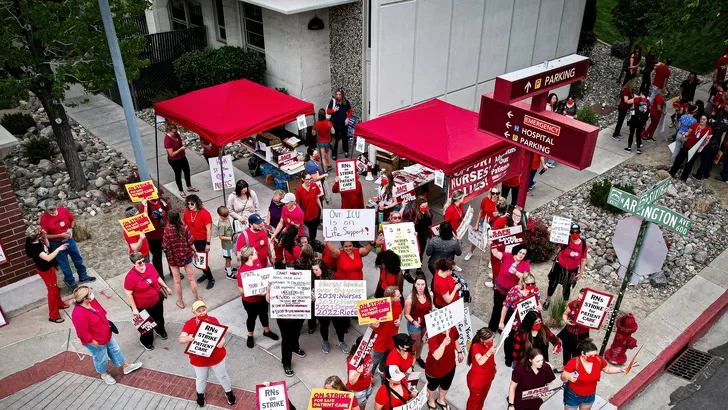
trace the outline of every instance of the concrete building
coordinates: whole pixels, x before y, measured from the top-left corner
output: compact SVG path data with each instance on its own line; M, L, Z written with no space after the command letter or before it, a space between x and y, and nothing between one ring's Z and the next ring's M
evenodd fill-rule
M311 102L318 108L328 103L334 89L344 88L357 116L367 120L435 97L474 111L479 109L480 95L493 90L495 76L576 52L585 0L245 0L155 0L147 15L149 29L152 33L198 25L206 25L209 44L218 47L224 45L244 47L264 55L267 67L266 80L268 86L286 88L290 94ZM323 29L311 30L308 25L317 23L319 18Z

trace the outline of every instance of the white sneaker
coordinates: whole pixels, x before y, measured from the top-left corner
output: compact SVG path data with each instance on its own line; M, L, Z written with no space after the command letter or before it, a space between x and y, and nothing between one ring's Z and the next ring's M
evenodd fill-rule
M491 269L491 272L488 273L488 277L491 279L493 279L493 274Z
M127 368L123 370L124 375L127 375L137 370L142 367L142 363L140 362L136 362L138 363L134 363L130 364Z
M486 283L486 287L491 288L493 288L493 283L491 281L487 281Z
M473 254L469 252L464 256L464 260L467 261L468 261L472 258Z
M108 385L112 385L116 384L116 381L110 374L106 373L108 374L101 375L101 379Z
M453 269L453 270L457 272L461 272L463 269L460 267L456 265L455 265Z

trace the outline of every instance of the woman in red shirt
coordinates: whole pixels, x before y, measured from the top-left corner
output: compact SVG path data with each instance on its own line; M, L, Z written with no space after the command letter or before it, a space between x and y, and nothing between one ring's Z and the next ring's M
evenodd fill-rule
M242 298L242 303L247 315L246 323L247 331L247 339L246 343L247 347L252 349L255 345L254 338L254 331L256 322L256 318L260 318L260 322L264 329L263 335L273 340L279 340L279 336L270 330L269 323L269 304L266 300L264 293L255 295L246 296L244 290L242 280L246 272L252 272L263 268L262 264L258 258L257 250L250 246L245 246L239 251L238 262L240 266L237 276L238 287Z
M402 297L396 286L390 286L385 291L383 297L390 298L392 305L392 321L376 322L368 325L377 336L372 348L372 357L373 365L382 371L384 367L384 358L388 351L394 350L394 342L393 337L398 333L402 312L402 307L400 303L396 303Z
M455 281L455 279L452 274L454 265L453 261L449 259L439 259L435 264L435 272L433 280L434 306L439 309L444 307L458 300L459 298L459 290L461 289L461 285Z
M297 225L292 225L285 233L281 241L281 245L283 249L284 259L286 264L290 264L297 261L301 253L301 246L297 244L296 240L299 234Z
M212 218L209 212L204 208L201 200L198 196L193 194L186 198L186 202L187 208L184 213L183 217L183 221L190 231L194 239L194 246L197 252L204 252L208 258L209 255L211 240ZM198 284L208 279L207 290L214 288L215 281L209 268L203 270L203 276L197 280Z
M330 169L332 165L331 154L331 136L336 133L332 123L326 119L326 113L323 108L318 110L318 118L311 130L311 134L317 138L317 145L322 153L322 164L324 169Z
M464 202L465 196L463 192L459 190L457 190L452 193L452 197L447 200L444 206L444 220L451 224L453 233L455 234L456 239L460 239L457 233L465 213L464 210ZM463 271L459 266L455 265L453 269L457 272Z
M473 339L467 358L467 362L471 367L467 375L467 384L470 394L467 401L466 410L482 410L493 380L496 374L496 367L494 356L496 352L496 348L493 344L494 340L494 333L486 327L478 330Z
M183 268L190 283L191 291L195 300L200 300L192 266L192 258L196 251L194 244L194 239L187 226L183 224L179 211L173 209L169 213L168 218L169 224L165 227L162 242L162 247L167 257L167 261L173 276L175 291L177 298L176 304L180 309L184 308L183 296L181 286L181 275L180 268Z
M597 354L597 346L587 338L578 348L580 355L572 359L567 363L561 376L561 379L564 383L564 407L566 410L571 409L589 410L595 401L597 385L601 377L601 372L608 374L624 373L625 367L618 367L609 365L604 358Z
M407 326L408 332L415 342L414 346L416 362L424 369L425 363L421 358L421 354L423 345L423 334L425 334L426 326L424 316L429 313L433 308L433 295L428 288L426 277L422 274L418 274L415 279L414 288L410 295L405 301L404 312L404 316L408 323Z
M400 267L401 261L399 256L393 250L386 250L378 253L374 265L380 269L380 276L378 285L375 294L375 298L381 298L385 289L390 286L397 286L401 294L403 290L404 275Z
M415 360L413 347L415 343L415 340L407 334L399 333L393 336L394 348L389 353L385 362L385 366L395 365L404 373L409 376L410 373L412 373ZM413 384L416 386L416 382Z
M628 112L634 101L635 94L633 90L636 86L638 80L633 76L629 75L625 78L629 78L621 92L619 97L617 122L612 138L617 141L621 141L623 138L621 135L621 128Z
M313 183L313 176L307 172L304 172L302 178L304 183L295 190L296 201L304 211L304 224L308 229L308 235L311 240L315 240L321 216L322 206L319 196L320 192L318 185Z
M355 394L361 408L366 408L366 403L372 392L374 382L373 377L373 366L371 353L367 353L360 361L358 365L351 364L351 361L363 340L363 336L359 336L349 352L346 362L347 370L347 380L346 387Z
M551 298L560 284L562 285L563 297L564 301L569 300L572 283L578 282L583 276L587 258L588 248L586 243L581 237L581 229L579 224L571 224L569 244L561 245L561 249L557 255L556 260L548 276L549 282L546 298L543 305L545 309L549 308Z
M427 381L427 385L428 407L431 409L437 406L444 410L449 410L449 406L446 402L446 397L455 375L456 357L458 362L462 363L464 357L458 342L458 332L454 326L447 331L438 334L428 339L428 355L426 360L425 373ZM434 399L436 390L439 390L438 400Z
M563 330L557 335L562 342L563 346L563 363L566 363L574 357L579 356L578 347L579 344L589 339L589 328L576 323L576 315L580 308L586 288L581 288L577 299L569 302L565 311L562 316L565 326Z
M157 325L154 330L163 340L167 340L167 333L164 326L165 322L163 304L164 300L160 293L162 288L166 289L167 294L171 295L172 291L158 274L152 264L145 261L143 256L140 252L135 252L130 255L130 260L134 265L127 274L124 281L124 287L125 293L133 314L137 319L140 315L140 310L145 310ZM147 351L153 350L154 332L150 331L140 335L140 342Z
M179 133L175 124L171 123L166 123L166 132L164 140L164 147L168 155L168 163L173 168L176 184L181 197L185 198L186 194L183 188L182 181L182 175L184 172L184 177L187 183L187 189L191 192L198 192L199 190L191 186L190 168L189 163L185 155L187 146L183 141Z
M324 389L329 390L344 392L351 392L339 377L335 375L328 377L325 381L324 385ZM361 408L358 400L355 395L349 408L351 410L360 410Z
M345 354L349 352L349 347L344 341L344 337L350 323L349 317L337 316L315 316L315 288L317 281L322 280L330 281L335 279L333 272L328 269L321 259L313 261L310 268L312 273L312 318L308 320L308 333L313 334L316 329L316 320L322 325L319 330L322 338L322 352L326 354L330 353L330 347L328 339L329 335L329 325L333 323L338 342L336 346Z
M712 135L712 127L708 126L708 114L701 114L699 122L692 125L686 134L682 137L685 141L677 156L675 161L669 171L671 176L675 178L680 167L686 162L680 177L680 181L685 182L690 174L694 164L699 157L698 153L709 143ZM688 158L690 149L694 147L700 140L707 136L702 145L690 160Z
M491 249L492 255L501 261L500 271L496 279L493 291L494 297L494 305L488 327L495 332L498 330L500 314L507 295L511 288L515 286L526 272L530 272L530 263L527 259L528 255L528 250L524 244L518 244L512 248L511 252L502 252L497 249ZM490 238L487 246L490 246Z
M492 229L495 230L502 229L508 226L508 222L510 221L515 224L521 224L522 220L521 216L522 210L514 205L510 214L508 211L508 205L504 196L498 199L496 203L496 209L500 216L493 221ZM491 289L494 285L500 270L501 261L491 254L490 255L490 262L491 272L488 274L492 281L487 281L485 285ZM505 251L505 246L499 246L498 250L502 252ZM505 189L502 190L505 194ZM517 219L518 223L515 222Z
M363 263L362 258L367 256L375 246L379 246L383 243L381 238L377 238L376 242L369 242L364 248L354 248L352 241L344 241L342 244L343 248L341 250L335 247L332 242L327 242L327 246L334 260L336 260L337 269L335 276L337 280L363 280L364 276L363 271Z
M406 376L396 365L385 367L383 374L386 381L379 388L375 397L375 410L392 410L397 407L402 406L417 395L416 389L408 390L407 385Z
M332 187L332 192L341 194L341 205L340 209L364 209L365 205L364 204L363 190L358 173L355 176L355 189L347 191L340 191L340 180L338 176L335 177L335 182Z
M223 335L209 357L192 354L188 355L196 375L196 380L197 404L201 407L205 406L205 392L209 371L212 368L218 381L225 391L228 403L232 405L236 403L236 398L232 391L231 382L225 366L226 349L225 348L226 340ZM208 316L206 306L203 301L195 301L192 306L192 311L195 316L186 322L180 335L178 340L180 344L191 344L199 327L205 322L215 325L220 325L219 321L214 317Z
M496 186L490 189L490 195L483 198L480 205L478 217L474 226L474 231L485 230L485 224L492 228L494 222L500 215L497 210L496 205L497 202L500 197L500 192ZM465 255L464 260L468 261L471 259L476 248L475 244L473 244L469 252Z

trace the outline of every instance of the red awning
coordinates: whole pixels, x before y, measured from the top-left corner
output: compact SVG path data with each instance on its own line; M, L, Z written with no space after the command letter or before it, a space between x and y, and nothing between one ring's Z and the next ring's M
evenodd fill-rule
M442 101L436 99L357 124L354 135L364 137L366 141L403 157L434 169L440 169L448 176L486 157L495 151L504 149L512 145L507 142L490 136L478 130L478 114Z
M242 79L191 92L169 100L154 104L155 113L176 124L196 133L218 147L293 121L301 114L314 115L314 105L248 80Z

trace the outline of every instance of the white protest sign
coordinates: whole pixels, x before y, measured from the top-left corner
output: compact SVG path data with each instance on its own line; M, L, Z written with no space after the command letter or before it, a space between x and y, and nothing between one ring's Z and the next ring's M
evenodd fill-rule
M470 242L482 251L490 251L486 249L487 243L487 231L481 230L475 231L472 226L468 225L468 238Z
M276 319L311 319L311 270L274 270L272 276L270 291L270 306L271 318Z
M353 159L349 160L340 160L336 161L337 175L339 179L339 191L342 192L351 191L356 189L356 160Z
M243 292L246 297L250 297L263 294L265 293L273 271L273 268L266 268L243 272L238 271L238 275L242 275Z
M336 316L357 316L357 303L358 301L367 299L366 288L366 281L362 280L318 280L314 282L315 286L315 316L319 317Z
M374 240L375 236L376 214L376 209L323 209L323 235L325 241L361 241L365 240L369 241Z
M393 196L394 198L398 198L410 192L410 191L414 191L415 187L413 182L406 182L408 183L397 185L395 185L393 192Z
M523 300L517 304L517 312L519 320L522 321L527 313L531 311L537 311L538 305L536 295L531 295L531 296Z
M200 270L204 270L208 268L208 254L204 252L196 252L193 256L193 266L198 269Z
M705 143L707 138L710 137L710 134L706 134L691 148L689 149L688 154L688 161L690 161L697 152L702 148L704 143Z
M164 117L157 115L155 115L155 120L157 125L158 124L166 122L166 119Z
M434 180L435 185L441 188L445 187L444 186L444 174L442 170L436 170L434 174L435 177Z
M307 128L307 124L306 117L304 114L301 114L296 117L297 127L298 125L298 130L302 130L306 128Z
M554 243L567 244L569 243L570 228L571 224L571 219L558 216L553 216L551 227L550 241Z
M523 243L524 239L523 234L523 229L521 225L496 230L492 230L489 232L491 243L491 249L496 248L505 248L506 253L510 251L517 244Z
M223 189L223 180L225 189L232 189L235 185L232 160L231 155L224 155L222 158L222 170L221 172L220 158L218 157L209 158L208 162L214 191L218 191Z
M424 386L414 398L410 400L405 404L401 406L394 407L394 410L420 410L427 402L427 386Z
M280 381L272 383L268 385L256 385L256 405L258 410L289 410L287 387L285 381Z
M0 244L0 264L6 263L7 261L7 257L5 253L5 251L1 243Z
M496 355L501 348L503 344L503 343L510 333L513 327L514 322L516 315L511 315L511 316L508 321L505 325L499 338L499 341L496 350L496 354L495 352Z
M464 304L463 299L458 299L458 300L441 309L435 310L430 313L425 315L425 319L428 337L432 337L449 329L464 321Z
M362 137L356 137L356 148L355 146L356 151L364 153L365 151L365 139Z
M367 326L365 333L362 338L362 340L357 349L357 350L350 360L349 362L352 366L357 367L361 364L362 360L372 351L374 344L379 334L373 334L373 329Z
M190 342L185 351L186 354L191 354L204 357L210 357L218 344L224 335L228 328L225 326L212 324L203 320L200 323L199 327L194 336L194 339Z
M473 334L472 326L469 309L468 307L464 307L464 320L457 323L456 327L459 334L458 341L462 352L467 352L470 346L472 340Z
M522 400L530 399L534 399L543 397L548 396L554 391L562 389L563 385L560 384L551 388L549 385L529 390L522 391Z
M421 268L421 263L419 253L419 245L417 241L414 223L410 222L405 223L391 224L383 225L383 229L385 245L385 249L394 251L401 258L401 269L406 269Z
M473 218L474 212L472 207L468 205L466 212L461 221L460 225L457 230L457 234L459 238L463 238L468 229Z
M132 318L132 322L135 327L141 334L145 334L151 331L157 327L157 323L153 320L145 308L139 312L139 315Z
M583 297L581 306L576 315L576 324L593 329L600 329L603 322L606 317L609 307L613 299L613 295L612 295L587 288Z

